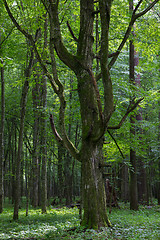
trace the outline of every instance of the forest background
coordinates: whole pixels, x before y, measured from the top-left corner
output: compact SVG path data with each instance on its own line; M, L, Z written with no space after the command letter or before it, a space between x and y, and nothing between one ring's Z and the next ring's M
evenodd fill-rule
M9 198L14 204L14 219L18 218L19 198L25 196L34 207L41 206L43 213L47 211L47 207L53 200L61 202L65 199L65 204L68 205L81 195L81 164L53 137L53 119L58 132L62 124L59 112L60 101L46 77L34 53L32 44L15 26L9 17L1 1L0 6L1 17L0 22L1 98L1 151L0 156L1 170L0 195L1 199L0 210L3 211L3 198ZM134 99L135 108L119 129L111 129L106 132L103 147L104 165L104 179L107 177L116 190L117 197L124 202L131 201L130 188L131 176L134 171L136 178L135 184L137 193L131 208L138 208L138 203L149 204L155 198L160 202L160 119L159 98L160 78L159 71L160 67L159 54L160 33L159 24L159 2L148 12L136 21L134 28L110 73L112 79L115 109L109 124L115 126L122 120ZM7 1L13 14L19 23L33 38L39 52L48 69L54 71L52 62L48 55L49 47L48 16L43 5L43 1ZM80 112L80 106L77 88L77 81L75 75L55 54L55 59L58 76L64 88L64 94L67 105L65 111L65 121L67 135L77 149L81 149L82 127ZM79 1L71 1L60 1L59 8L59 19L64 43L68 50L74 54L77 47L77 40L79 33L79 23L80 17L79 13L80 5ZM109 50L110 55L114 54L122 40L130 21L129 1L115 1L112 7L112 13L110 21ZM98 10L98 1L95 1L94 43L93 47L94 55L93 66L94 72L98 75L100 71L100 61L99 57L101 36L100 27L100 20ZM131 67L130 63L131 49L131 42L134 47L134 72L136 82L131 81ZM104 103L102 82L98 80L97 83L103 107ZM147 8L149 2L140 0L142 9ZM132 162L130 157L133 152L136 160Z

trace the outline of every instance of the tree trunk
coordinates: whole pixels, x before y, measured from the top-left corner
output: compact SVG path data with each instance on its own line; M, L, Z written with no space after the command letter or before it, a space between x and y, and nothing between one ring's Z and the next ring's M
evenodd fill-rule
M41 189L41 199L42 213L46 213L47 211L46 206L47 208L47 154L46 137L46 122L45 111L47 104L47 92L46 77L43 76L42 88L41 90L42 90L41 96L42 98L42 109L40 122L40 126L41 144L41 151L42 161L41 178L41 184L42 182Z
M19 206L20 202L20 187L21 175L20 177L21 169L21 159L23 144L23 139L24 125L26 110L27 99L29 86L28 78L30 77L33 61L33 51L31 51L30 61L29 62L25 72L25 78L26 78L23 86L21 100L20 107L21 105L20 120L20 126L18 144L18 150L16 158L16 170L15 191L15 195L14 210L13 219L16 220L18 219Z
M13 147L12 152L12 204L14 203L15 197L15 191L16 185L15 181L16 171L15 167L16 169L16 164L17 148L17 135L16 122L13 120L12 119L13 131L14 135L12 137L12 145L13 145L12 149Z
M60 204L62 201L62 199L64 195L64 185L63 178L64 180L63 175L63 162L65 151L64 147L63 146L59 144L58 147L58 170L57 168L58 174L58 196Z
M101 140L95 144L91 141L84 140L83 143L82 150L83 154L81 156L82 172L81 170L82 177L81 182L82 180L82 185L81 183L82 189L82 203L84 211L84 212L81 225L87 226L87 228L92 228L97 229L101 227L110 226L110 222L109 222L106 210L106 200L105 193L104 180L102 176L102 172L100 166L103 157L102 150L102 140Z
M38 76L36 74L35 78L35 82L36 80L35 86L32 91L33 107L34 118L33 135L33 143L32 160L33 171L32 180L33 184L32 185L32 203L33 207L37 207L38 205L38 155L40 150L39 141L39 111L38 111L40 103L40 99L38 98L39 94L39 84L37 83L39 80Z
M125 164L123 162L121 166L120 164L121 169L120 172L121 184L120 188L121 198L120 196L121 200L122 200L126 202L130 201L129 200L129 179L128 166Z
M131 165L130 174L130 209L133 210L138 210L138 199L137 182L137 175L136 158L136 153L135 151L131 149L130 152L130 161Z
M159 119L158 134L158 145L159 143L158 147L159 151L158 164L158 174L159 172L158 179L158 194L157 192L158 196L158 205L160 205L160 110L159 113L159 117L158 115ZM160 100L159 102L159 107L160 105ZM160 94L160 91L159 92Z
M4 195L3 182L3 172L4 156L4 132L5 116L5 97L4 78L4 67L2 66L0 67L1 71L1 122L0 139L0 213L4 212L3 211L3 199ZM3 64L3 62L1 59L1 64Z
M137 183L137 171L136 158L136 154L135 149L134 151L131 145L130 150L130 161L131 165L130 174L130 209L134 210L138 210L138 200ZM130 40L129 53L129 76L131 84L134 85L135 83L135 72L134 53L134 45L132 40ZM131 125L130 130L130 135L131 139L134 138L135 134L135 119L136 119L135 115L131 115L130 120ZM130 11L133 11L133 0L130 0L129 5L130 3L129 7ZM132 36L134 36L134 32L132 32Z
M72 158L69 153L68 151L67 153L64 160L65 161L64 164L64 175L65 179L64 186L64 196L66 200L66 205L68 205L72 203L72 186L73 188L72 173L71 168Z
M18 145L18 151L16 161L16 179L15 184L16 186L15 191L15 195L14 210L13 219L16 220L18 219L19 206L20 202L20 198L21 190L20 192L21 175L20 177L21 169L21 158L23 143L23 138L24 124L26 108L27 96L29 87L28 80L26 80L23 87L21 101L21 109L20 126L19 136Z

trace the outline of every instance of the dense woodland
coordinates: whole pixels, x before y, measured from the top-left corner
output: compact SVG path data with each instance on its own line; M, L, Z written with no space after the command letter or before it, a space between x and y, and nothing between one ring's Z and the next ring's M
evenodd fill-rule
M45 0L7 0L0 1L0 66L1 70L0 147L0 213L3 213L3 204L6 198L13 203L14 213L13 218L18 220L18 212L23 196L27 199L26 209L30 203L34 207L41 206L43 214L47 212L47 206L59 204L70 205L79 200L82 208L82 224L92 228L109 224L109 219L101 214L106 205L110 208L118 205L119 201L130 202L130 209L138 210L139 204L151 204L155 199L160 205L160 47L160 5L159 1L110 1L101 0L97 1ZM97 217L93 216L93 208L97 213ZM88 190L90 185L95 185L92 189ZM102 194L105 187L106 197Z

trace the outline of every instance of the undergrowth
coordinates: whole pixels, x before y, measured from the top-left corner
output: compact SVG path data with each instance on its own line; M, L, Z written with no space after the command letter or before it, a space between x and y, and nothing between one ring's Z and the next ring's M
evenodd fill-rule
M7 204L4 209L3 213L0 216L0 240L19 239L41 240L45 240L49 239L56 240L64 239L69 240L75 239L79 240L83 239L90 240L94 239L109 240L118 240L133 239L138 240L145 239L156 240L160 240L160 206L153 206L149 207L141 206L140 207L139 211L130 211L128 205L121 204L121 209L112 209L112 212L109 217L112 223L112 228L104 228L99 231L91 230L93 229L87 230L81 227L80 226L79 214L77 208L71 209L65 207L61 208L48 208L47 214L41 214L41 209L30 209L28 218L25 215L25 209L21 207L19 214L19 221L12 221L13 211L13 207Z

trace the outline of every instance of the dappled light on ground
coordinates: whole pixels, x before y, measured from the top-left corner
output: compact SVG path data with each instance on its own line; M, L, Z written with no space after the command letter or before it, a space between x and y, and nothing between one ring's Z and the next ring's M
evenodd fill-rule
M88 230L80 227L79 212L77 208L72 209L66 208L48 209L48 214L42 214L40 209L35 210L31 209L27 218L25 215L25 209L20 209L20 216L18 221L12 221L13 211L11 208L5 208L3 214L0 215L0 240L11 239L31 239L38 240L46 239L50 239L54 240L63 239L69 240L70 239L103 239L101 240L110 239L116 239L120 240L129 239L143 239L158 240L160 233L160 222L159 218L160 214L160 206L153 206L149 207L141 206L139 211L130 211L128 205L121 204L121 209L114 208L110 216L109 216L112 223L112 228L104 228L99 231L91 230L93 229Z

